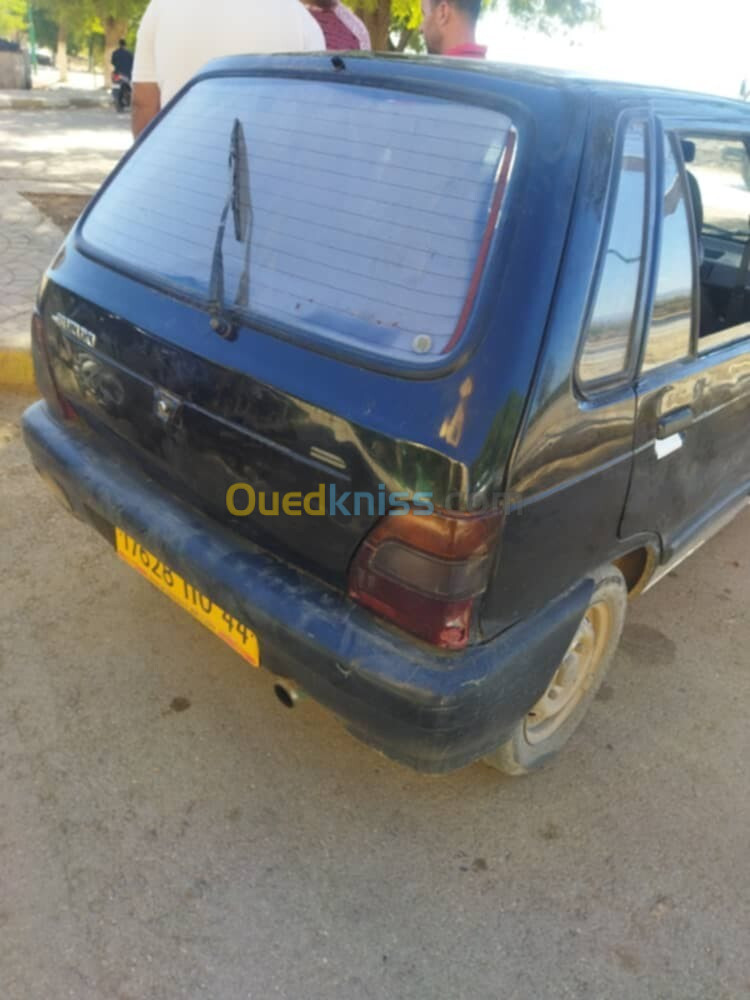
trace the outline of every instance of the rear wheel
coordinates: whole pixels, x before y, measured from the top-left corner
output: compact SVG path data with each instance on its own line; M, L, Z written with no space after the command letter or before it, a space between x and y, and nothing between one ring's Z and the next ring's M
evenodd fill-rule
M484 759L485 763L507 774L523 775L540 767L559 752L581 723L607 672L620 639L624 623L627 600L627 588L621 572L615 566L608 566L593 575L595 585L588 608L567 652L541 698L518 724L508 742Z

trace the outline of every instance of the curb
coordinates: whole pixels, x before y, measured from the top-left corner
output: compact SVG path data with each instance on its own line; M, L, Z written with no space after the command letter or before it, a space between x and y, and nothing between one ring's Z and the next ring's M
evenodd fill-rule
M107 107L111 105L111 98L107 95L90 96L86 95L74 95L57 99L42 95L8 95L0 93L0 110L62 110L74 108L90 108Z
M31 354L29 349L19 348L6 348L0 347L0 389L9 389L31 393L38 393L35 379Z

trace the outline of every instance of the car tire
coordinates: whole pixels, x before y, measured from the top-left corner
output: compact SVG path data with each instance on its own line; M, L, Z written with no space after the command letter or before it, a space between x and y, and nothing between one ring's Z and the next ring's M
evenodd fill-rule
M621 637L627 607L627 588L622 573L615 567L610 565L592 574L594 589L583 619L563 660L542 697L516 726L510 739L492 754L484 758L484 763L508 775L522 776L540 768L559 752L582 722L610 666Z

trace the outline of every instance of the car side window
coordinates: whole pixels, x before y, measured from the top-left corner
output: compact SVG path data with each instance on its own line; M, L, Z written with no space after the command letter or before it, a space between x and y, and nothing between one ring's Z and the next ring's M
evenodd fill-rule
M688 212L690 208L672 137L666 135L664 139L664 172L661 208L661 244L658 273L653 312L642 367L644 372L688 356L691 351L692 335L694 267L691 232Z
M698 349L701 353L750 335L750 137L686 135L682 137L682 149L686 164L702 261L701 274L701 310Z
M600 277L578 364L578 381L585 387L608 382L626 372L630 362L633 326L636 310L644 250L647 183L646 125L643 121L630 123L626 130L618 169L614 199L610 212L609 230L599 270Z

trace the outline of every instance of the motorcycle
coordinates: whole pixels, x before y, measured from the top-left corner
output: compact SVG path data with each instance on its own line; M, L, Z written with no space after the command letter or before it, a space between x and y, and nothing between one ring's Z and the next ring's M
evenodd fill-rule
M117 111L120 113L129 109L131 105L132 91L132 87L130 78L115 71L112 74L112 98Z

